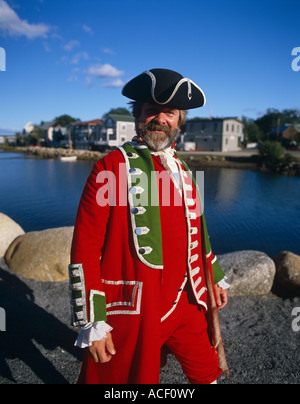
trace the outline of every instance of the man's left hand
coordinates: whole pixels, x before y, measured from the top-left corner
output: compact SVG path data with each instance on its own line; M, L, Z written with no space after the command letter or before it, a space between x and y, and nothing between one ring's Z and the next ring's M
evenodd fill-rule
M214 285L215 289L215 292L217 308L220 309L224 308L227 305L228 301L227 290L225 289L223 289L217 284Z

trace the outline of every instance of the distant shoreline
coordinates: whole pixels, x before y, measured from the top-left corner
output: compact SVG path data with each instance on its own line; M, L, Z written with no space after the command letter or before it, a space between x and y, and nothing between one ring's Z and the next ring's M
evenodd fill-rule
M259 171L268 172L269 170L264 167L259 167L259 159L257 150L240 150L242 151L222 152L184 151L179 151L178 153L191 169L198 167L206 167L229 168L259 170ZM0 146L4 151L9 152L22 153L30 155L36 158L45 159L59 159L60 157L73 156L77 156L77 161L86 161L95 162L104 157L108 153L104 153L97 151L57 148L33 147L14 147ZM300 176L300 163L296 157L289 170L281 174L295 176Z
M216 152L199 152L195 151L185 152L179 151L178 153L190 167L203 166L237 168L247 168L256 169L257 165L255 157L255 154L247 153L249 155L241 155L238 152L235 157L235 152L224 154ZM105 156L107 153L97 151L57 148L33 147L20 147L3 147L3 151L28 154L40 159L54 158L54 159L73 155L77 156L77 160L82 161L97 161Z

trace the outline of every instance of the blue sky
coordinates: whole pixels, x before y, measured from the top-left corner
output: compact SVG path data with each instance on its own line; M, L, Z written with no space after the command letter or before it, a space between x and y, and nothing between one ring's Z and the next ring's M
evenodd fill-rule
M300 71L296 72L291 68L293 48L300 47L299 23L300 7L299 0L226 1L222 0L154 0L148 1L132 0L0 0L0 45L6 52L6 71L0 71L0 133L8 133L21 130L28 121L38 124L42 121L49 121L64 113L83 120L97 119L112 108L127 107L128 100L121 95L121 88L128 80L147 69L161 67L175 70L196 82L205 92L208 101L204 108L190 111L188 117L203 117L246 116L255 119L265 113L267 108L300 108Z

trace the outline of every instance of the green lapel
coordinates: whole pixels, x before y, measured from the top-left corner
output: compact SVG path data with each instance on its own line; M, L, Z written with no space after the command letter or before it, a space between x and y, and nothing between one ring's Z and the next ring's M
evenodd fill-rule
M163 269L162 242L160 214L159 199L155 170L151 155L148 148L140 144L134 148L131 143L126 143L119 148L125 158L128 184L128 196L130 207L130 212L135 249L140 260L149 267L157 269Z

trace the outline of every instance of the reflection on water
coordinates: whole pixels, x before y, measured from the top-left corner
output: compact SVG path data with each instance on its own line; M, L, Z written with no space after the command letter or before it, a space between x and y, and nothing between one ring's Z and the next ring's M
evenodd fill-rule
M270 174L263 174L255 171L235 169L216 169L212 168L205 171L205 212L212 244L215 250L219 253L244 249L257 249L266 252L272 256L278 252L286 250L300 254L300 218L299 214L300 204L300 178L281 176Z
M280 176L247 170L218 168L205 169L204 182L204 202L206 218L212 245L216 254L245 249L253 249L263 251L272 256L281 251L288 250L300 255L300 178ZM56 160L40 160L13 153L0 153L0 211L11 217L23 227L25 231L41 230L47 228L73 225L82 190L93 165L89 162L79 162L67 163Z
M76 212L83 187L88 176L92 168L93 163L67 163L56 160L42 160L31 158L24 156L20 159L12 159L2 158L5 154L0 153L0 182L1 186L0 201L0 211L11 217L22 226L25 231L40 230L47 228L66 226L70 226L74 224Z

